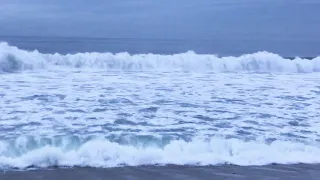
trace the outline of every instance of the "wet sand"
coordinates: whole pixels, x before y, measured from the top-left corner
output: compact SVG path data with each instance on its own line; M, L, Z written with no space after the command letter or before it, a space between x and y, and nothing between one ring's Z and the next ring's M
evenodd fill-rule
M108 168L105 169L101 168L75 168L63 169L57 168L42 170L18 171L3 171L0 175L0 180L110 180L151 180L211 180L215 179L220 180L279 180L320 180L320 165L314 165L300 164L298 165L279 165L257 166L244 167L240 166L231 166L227 165L219 166L208 166L204 167L190 166L177 166L173 165L167 166L150 166L130 167Z

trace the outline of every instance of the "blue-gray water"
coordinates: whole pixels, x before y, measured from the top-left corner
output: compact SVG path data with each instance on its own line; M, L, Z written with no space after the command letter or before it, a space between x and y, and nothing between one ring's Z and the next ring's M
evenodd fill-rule
M317 57L320 53L318 47L320 43L317 39L278 39L274 37L266 38L232 37L224 36L212 38L203 38L199 39L185 38L140 38L101 38L79 37L44 37L22 36L0 36L0 40L26 50L37 50L43 53L56 53L65 54L69 53L100 52L107 52L116 53L127 52L133 54L149 53L160 54L172 54L183 53L189 51L193 51L202 54L214 54L220 56L239 56L244 54L253 53L260 51L266 51L278 54L284 57L309 57Z
M310 52L290 59L284 57L294 55L250 48L242 46L220 46L209 40L189 41L185 40L70 38L18 37L1 37L0 49L0 167L5 173L0 175L1 179L18 179L24 176L28 179L39 177L46 179L65 178L78 178L82 175L82 179L98 179L109 175L116 179L151 178L142 172L158 174L160 179L170 177L174 179L209 179L211 175L218 178L234 179L279 177L285 179L295 174L296 179L313 178L318 168L320 148L319 120L320 114L320 58ZM43 169L68 167L74 169L48 171ZM29 170L38 169L30 172L16 172L11 170ZM311 56L306 60L302 56ZM281 164L276 167L269 164ZM260 171L259 175L251 173ZM194 166L193 173L189 169ZM230 164L235 166L219 165ZM305 165L292 165L301 163Z

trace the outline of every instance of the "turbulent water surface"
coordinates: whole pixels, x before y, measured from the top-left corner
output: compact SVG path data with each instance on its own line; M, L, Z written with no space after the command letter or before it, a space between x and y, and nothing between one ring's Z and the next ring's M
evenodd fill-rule
M0 43L0 169L56 166L105 167L148 165L210 165L229 164L245 166L272 164L320 163L320 120L320 57L308 60L298 57L292 60L286 59L279 55L267 52L260 52L234 57L219 57L209 54L198 54L191 52L170 55L152 54L106 53L44 54L37 51L27 51L11 46L6 43Z

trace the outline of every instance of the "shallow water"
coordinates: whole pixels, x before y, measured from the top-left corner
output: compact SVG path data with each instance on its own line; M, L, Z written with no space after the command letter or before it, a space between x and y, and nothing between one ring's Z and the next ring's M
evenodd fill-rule
M139 165L159 163L184 164L213 164L228 163L240 165L261 165L271 163L312 163L320 161L317 154L320 152L318 119L320 115L320 96L319 73L297 74L215 73L173 72L115 72L62 70L64 71L41 71L7 74L1 75L1 124L0 130L1 144L1 165L12 167L43 166L57 165L102 166L112 167L120 164Z
M211 165L230 164L244 166L274 164L320 163L319 129L320 105L320 60L317 56L309 60L297 57L291 60L269 52L260 52L234 57L219 57L209 54L198 54L191 52L170 55L150 54L109 53L45 54L35 51L28 51L11 46L6 43L0 43L0 108L0 169L24 169L30 167L107 167L153 165Z

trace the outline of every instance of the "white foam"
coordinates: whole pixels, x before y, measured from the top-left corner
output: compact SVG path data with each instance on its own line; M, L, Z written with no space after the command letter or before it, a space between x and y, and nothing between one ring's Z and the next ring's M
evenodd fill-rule
M130 145L122 145L111 142L105 139L93 139L81 144L76 145L72 148L67 148L63 142L60 146L54 145L43 145L27 150L25 148L19 149L18 148L29 146L31 144L21 146L22 140L15 144L17 149L7 149L11 147L5 142L0 143L0 166L7 167L24 168L30 166L44 167L53 166L79 166L102 167L114 167L123 164L132 166L143 165L166 164L189 165L203 165L232 164L245 166L252 165L263 165L273 163L285 164L304 163L320 163L320 158L319 156L320 148L316 146L283 141L276 141L270 144L266 144L263 142L254 141L246 142L236 139L225 139L215 137L208 141L200 140L194 140L191 142L187 142L179 140L173 141L162 147L152 145L141 147ZM21 155L5 155L10 151L20 151Z
M128 53L119 53L115 54L109 53L86 53L68 54L64 55L56 53L54 54L43 54L36 51L27 51L19 49L16 47L10 46L3 41L0 45L0 71L5 72L11 72L24 70L41 69L49 69L57 67L86 68L101 69L109 71L199 71L222 72L236 72L240 71L251 72L309 72L320 72L320 57L317 57L311 60L296 58L293 60L286 59L276 54L265 52L259 52L251 54L247 54L237 57L217 57L216 55L206 54L197 54L191 51L185 53L168 55L150 54L137 54L131 55Z

